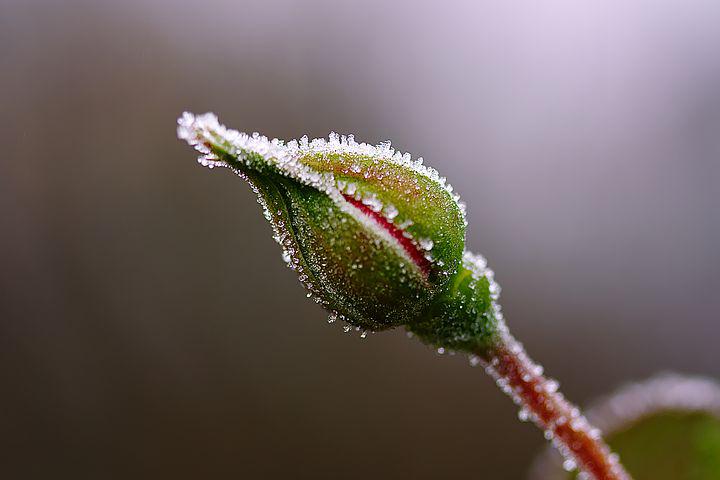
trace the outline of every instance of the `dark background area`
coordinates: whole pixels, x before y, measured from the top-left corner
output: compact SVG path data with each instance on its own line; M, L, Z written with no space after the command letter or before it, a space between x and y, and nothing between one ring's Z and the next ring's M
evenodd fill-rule
M583 404L625 382L666 370L720 377L720 256L720 3L713 1L517 1L513 2L253 1L210 0L205 2L0 0L0 476L13 479L240 478L522 478L544 441L533 426L516 421L516 409L480 370L471 368L464 357L441 356L397 331L361 339L325 322L325 313L309 300L283 261L249 188L227 172L208 171L195 164L195 153L175 139L175 120L182 111L215 111L228 126L284 138L342 132L373 143L389 139L445 174L469 206L468 248L486 255L504 289L501 301L512 330L573 400Z

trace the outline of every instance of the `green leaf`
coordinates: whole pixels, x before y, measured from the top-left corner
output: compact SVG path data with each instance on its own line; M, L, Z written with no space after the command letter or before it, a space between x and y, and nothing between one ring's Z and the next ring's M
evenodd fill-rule
M623 464L635 480L720 480L720 418L705 412L662 411L654 413L615 433L608 435L606 439L614 452L618 453Z
M605 432L605 439L634 480L720 480L720 386L711 380L673 375L665 375L623 389L589 410L588 417ZM533 480L577 479L577 473L563 472L559 456L554 452L547 451L536 464Z

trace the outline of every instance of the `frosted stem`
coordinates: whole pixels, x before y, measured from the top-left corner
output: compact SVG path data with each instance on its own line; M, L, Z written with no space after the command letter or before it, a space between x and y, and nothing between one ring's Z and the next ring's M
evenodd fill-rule
M496 381L497 385L515 401L521 408L519 415L521 420L533 420L545 433L545 438L552 441L565 459L564 466L566 470L580 469L579 479L610 480L632 480L629 475L620 464L617 455L613 454L601 437L600 431L589 424L578 408L567 401L557 389L559 383L543 376L543 369L529 358L521 345L508 333L504 332L496 346L482 356L487 371Z

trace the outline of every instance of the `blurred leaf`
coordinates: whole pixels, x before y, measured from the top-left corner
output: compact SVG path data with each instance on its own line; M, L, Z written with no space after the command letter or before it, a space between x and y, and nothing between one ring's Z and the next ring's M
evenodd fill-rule
M625 387L588 410L588 416L591 422L605 432L604 437L634 480L720 480L720 386L712 380L674 375L665 375ZM530 477L534 480L565 480L577 478L577 472L563 472L562 461L555 452L547 451L538 460Z
M635 480L720 480L720 419L709 413L701 412L664 411L649 416L638 421L624 430L609 435L606 439L614 451L619 454L623 464ZM577 478L574 473L567 478Z

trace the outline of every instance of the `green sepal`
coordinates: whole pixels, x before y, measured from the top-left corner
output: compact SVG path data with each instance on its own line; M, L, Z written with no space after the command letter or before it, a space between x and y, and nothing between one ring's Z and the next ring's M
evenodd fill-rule
M499 287L495 284L492 271L486 269L484 258L465 253L463 264L456 274L452 277L441 294L437 296L421 319L407 326L408 331L419 337L422 341L435 347L482 356L495 344L500 330L504 325L497 306L494 301L499 292Z

